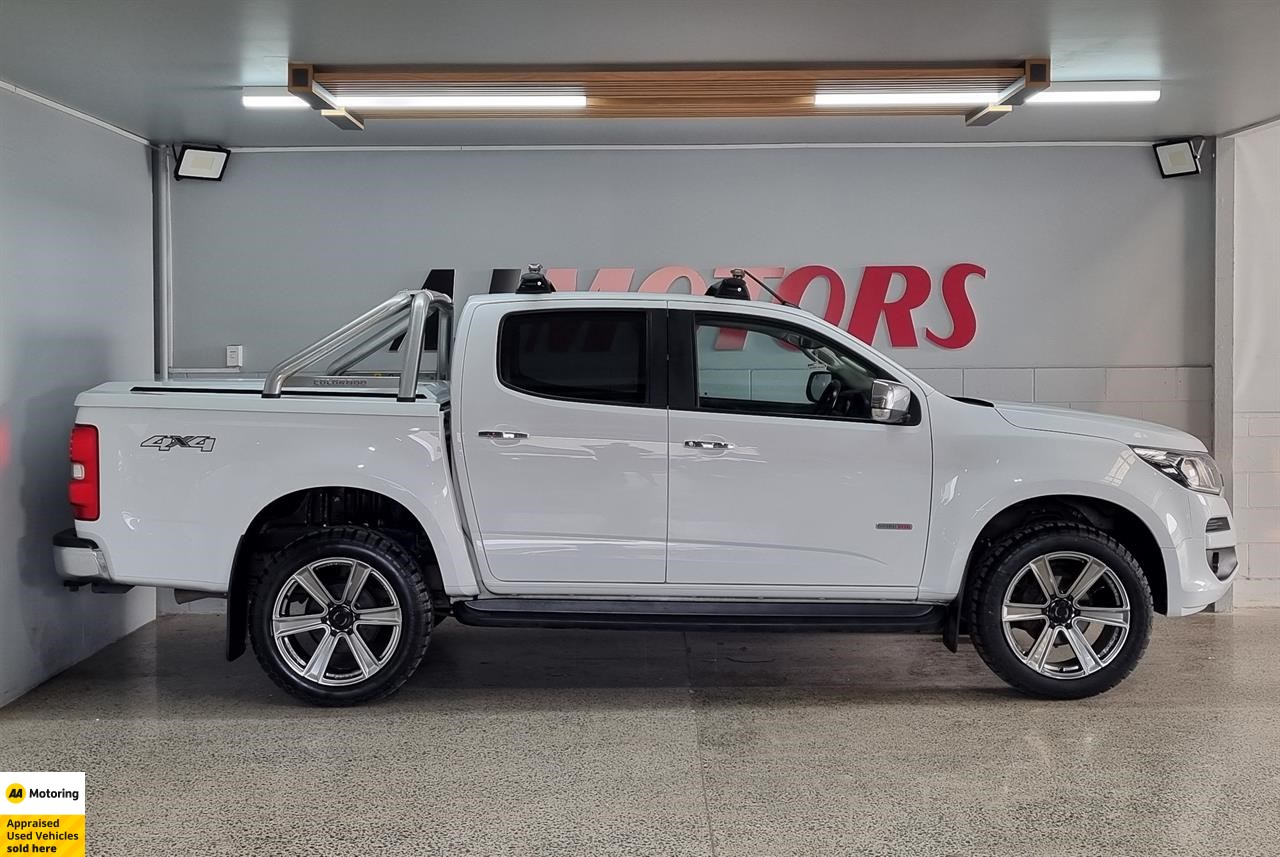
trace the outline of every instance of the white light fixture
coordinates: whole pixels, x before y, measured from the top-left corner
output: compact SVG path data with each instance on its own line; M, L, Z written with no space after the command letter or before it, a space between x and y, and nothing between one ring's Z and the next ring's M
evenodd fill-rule
M979 106L991 104L1000 96L998 92L919 91L887 92L835 91L820 91L814 94L814 106L871 106L880 107L903 106Z
M1160 90L1072 92L1048 90L1029 97L1026 103L1087 104L1145 103L1153 103L1160 99Z
M1167 178L1198 174L1201 170L1199 158L1204 142L1204 138L1189 138L1158 143L1153 146L1162 178Z
M1028 97L1027 104L1124 104L1153 103L1159 100L1161 94L1158 82L1152 81L1079 81L1075 82L1054 82L1050 88Z
M814 97L815 106L849 107L940 106L983 106L995 103L1001 98L999 92L918 91L885 92L828 90L817 92ZM1161 93L1156 81L1080 81L1053 84L1051 88L1027 96L1026 103L1053 104L1127 104L1150 103L1158 101Z
M242 90L242 105L247 108L256 109L306 109L310 106L304 101L291 93L284 87L247 87Z
M223 147L192 144L183 144L177 156L174 173L175 180L194 179L212 181L218 181L222 179L230 152Z
M367 111L383 109L393 110L412 109L440 110L495 109L568 109L585 108L588 102L584 93L534 93L506 92L502 93L468 94L429 94L337 97L336 101L341 107Z
M455 91L435 93L337 97L332 100L340 107L364 111L417 109L428 110L542 109L579 109L587 107L587 98L582 92L510 92L460 93ZM284 87L247 87L242 90L242 106L252 109L306 109L310 107L304 100L292 94Z

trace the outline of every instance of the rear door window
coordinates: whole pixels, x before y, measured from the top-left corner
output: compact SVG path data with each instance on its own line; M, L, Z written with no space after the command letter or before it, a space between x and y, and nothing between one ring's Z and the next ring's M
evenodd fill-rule
M647 403L649 392L647 341L648 314L643 310L566 309L512 313L502 321L498 346L498 372L501 383L510 388L536 396L565 400L610 404L643 405Z

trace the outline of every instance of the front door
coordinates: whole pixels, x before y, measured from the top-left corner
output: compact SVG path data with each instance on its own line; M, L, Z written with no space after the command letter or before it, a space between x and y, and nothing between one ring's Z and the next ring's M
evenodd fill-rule
M672 584L892 588L917 586L921 575L929 516L932 454L926 411L918 389L909 424L891 425L871 421L869 392L875 378L893 379L850 344L825 330L757 315L676 311L672 313L673 372L689 372L693 386L673 375L669 441L671 489L667 581Z
M468 336L461 375L454 384L462 393L458 408L463 455L480 545L493 578L522 583L660 583L664 580L667 501L665 310L637 306L619 309L616 300L609 305L509 311L504 303L484 304L474 312L472 330L498 331L498 336Z

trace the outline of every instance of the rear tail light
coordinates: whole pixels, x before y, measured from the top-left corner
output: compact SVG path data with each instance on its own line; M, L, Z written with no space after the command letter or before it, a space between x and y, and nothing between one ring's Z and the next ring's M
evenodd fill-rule
M71 476L68 493L76 520L95 521L100 516L99 455L98 430L96 426L76 424L71 434L70 444Z

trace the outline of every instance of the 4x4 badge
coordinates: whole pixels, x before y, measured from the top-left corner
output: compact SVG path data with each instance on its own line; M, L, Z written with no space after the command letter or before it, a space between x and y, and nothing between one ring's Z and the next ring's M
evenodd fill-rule
M175 448L195 449L205 452L212 452L216 442L216 438L211 436L197 435L189 436L155 435L146 439L140 444L140 448L153 448L165 453Z

